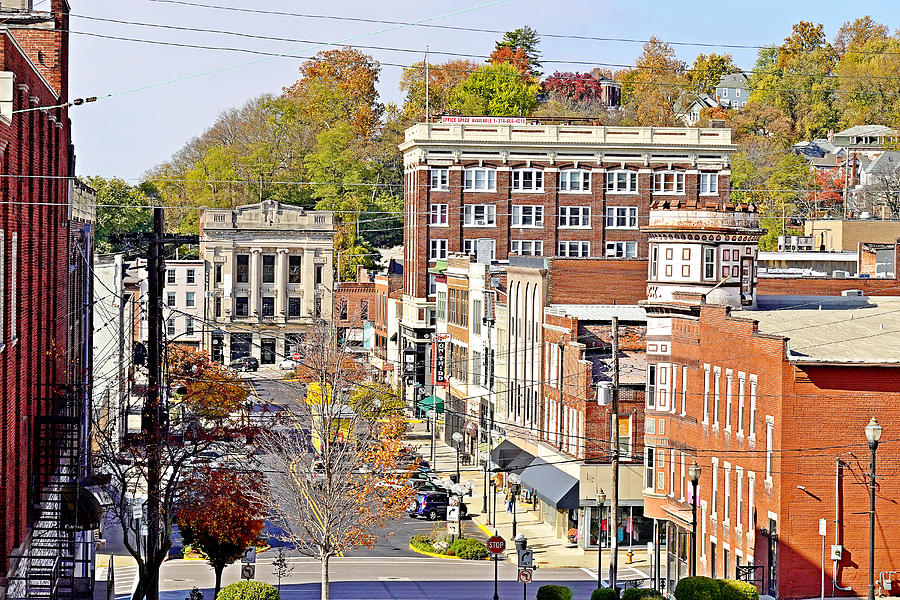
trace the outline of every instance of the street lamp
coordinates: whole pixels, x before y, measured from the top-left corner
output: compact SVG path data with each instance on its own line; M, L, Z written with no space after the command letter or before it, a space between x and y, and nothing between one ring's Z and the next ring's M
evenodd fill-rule
M698 483L701 473L701 468L694 460L688 471L689 477L692 484L692 522L691 545L691 562L690 573L691 577L696 577L696 566L697 554L696 550L697 538L696 529L697 531L697 491Z
M512 537L515 538L517 533L517 526L516 509L519 486L521 479L519 475L511 472L508 478L512 488L512 492L513 496L512 501Z
M869 514L870 518L869 537L870 544L869 571L868 600L874 600L874 565L875 543L875 504L876 482L876 450L882 434L882 428L873 415L865 429L865 433L871 453L870 456L870 507Z
M454 432L451 437L456 444L456 482L458 483L460 479L460 466L459 459L461 444L464 438L460 432Z
M606 499L606 494L601 488L597 494L598 512L598 532L597 536L598 550L598 561L597 584L598 589L602 588L602 543L603 539L602 532L602 514Z

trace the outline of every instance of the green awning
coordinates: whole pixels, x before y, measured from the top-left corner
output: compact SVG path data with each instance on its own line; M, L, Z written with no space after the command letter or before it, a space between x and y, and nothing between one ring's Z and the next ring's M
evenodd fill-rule
M419 406L423 411L434 410L439 414L444 413L444 400L433 394L421 400Z

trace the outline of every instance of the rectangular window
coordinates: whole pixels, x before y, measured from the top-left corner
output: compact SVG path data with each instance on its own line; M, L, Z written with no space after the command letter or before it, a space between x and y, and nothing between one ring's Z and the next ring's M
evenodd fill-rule
M669 495L673 497L675 496L675 459L676 455L674 450L670 450L669 455Z
M512 172L512 187L513 191L543 191L543 171L535 169L517 169Z
M176 273L174 269L167 269L167 279L166 283L171 285L176 283Z
M185 322L185 328L186 326L185 332L188 336L194 334L194 322L193 317L187 316Z
M447 239L432 239L430 242L430 246L429 259L433 261L436 260L446 260L447 256Z
M681 400L681 414L682 416L686 415L686 410L687 390L688 384L687 380L688 376L688 371L686 366L682 366L682 377Z
M700 195L716 195L718 192L718 173L700 173Z
M185 297L185 306L189 308L194 308L196 305L195 296L195 292L186 292Z
M745 377L743 373L739 373L738 384L738 414L737 435L744 435L745 402Z
M754 510L755 496L755 472L747 472L748 484L748 500L747 504L748 510L747 517L748 532L755 532Z
M464 191L479 191L483 192L496 190L496 170L491 168L482 168L470 168L465 170L464 181Z
M10 252L11 251L9 292L10 302L10 331L9 329L10 340L14 342L18 339L18 295L17 291L18 287L18 232L13 232L11 236Z
M725 422L725 431L731 431L732 413L733 378L733 374L730 370L726 370L726 399Z
M176 321L175 317L172 317L167 320L167 336L174 336L176 333Z
M249 316L249 298L246 296L235 296L235 317L245 317Z
M680 455L681 459L680 464L680 490L679 497L682 502L684 502L686 497L685 495L686 481L686 456L684 452L681 452Z
M621 207L611 206L606 208L606 214L605 227L611 229L637 229L638 225L637 214L637 207Z
M463 241L463 252L468 255L477 257L478 247L481 243L487 243L489 250L488 257L492 262L496 257L496 241L488 238L480 238L478 239L468 239Z
M249 255L245 254L236 255L236 283L249 283Z
M365 300L360 300L360 319L364 321L369 320L369 302Z
M774 429L774 420L768 416L766 418L766 481L769 482L772 480L773 465Z
M339 302L339 320L347 320L349 315L349 307L347 299L341 299Z
M617 446L618 448L618 456L622 459L627 460L631 460L632 448L632 436L631 417L619 415L619 433Z
M731 469L729 464L725 462L724 469L724 496L723 519L723 523L727 525L730 520L730 489Z
M292 318L296 318L301 317L302 313L302 298L298 297L288 297L288 316Z
M656 475L657 479L656 484L656 488L660 490L665 490L665 450L662 448L657 448L657 471Z
M658 246L654 245L651 250L650 271L650 276L651 280L655 280L657 278L658 274L659 250Z
M573 241L571 242L560 242L558 245L558 255L561 257L589 257L590 253L590 243L581 241Z
M449 189L449 168L431 168L429 173L430 189L438 191Z
M513 227L543 227L544 223L544 219L543 206L535 205L512 205L512 219L511 223Z
M750 411L748 427L749 425L749 440L755 442L756 434L757 398L757 379L755 375L750 375Z
M737 467L736 472L736 517L735 524L738 532L742 532L743 506L743 469Z
M436 296L437 296L436 304L437 312L437 318L442 321L447 321L447 292L443 291L438 291Z
M590 227L590 218L591 210L589 206L561 206L559 217L559 228L586 228Z
M194 284L196 283L195 274L195 270L193 269L187 269L186 272L186 283L190 285Z
M711 498L711 504L710 508L713 519L717 519L718 514L717 512L718 504L717 506L718 494L718 459L714 457L712 460L712 475Z
M483 205L464 205L464 226L494 226L496 223L496 209L495 205L489 204Z
M628 241L629 242L606 242L605 247L605 256L609 258L632 258L637 257L637 243Z
M167 292L167 306L170 307L175 307L176 305L176 293L174 292Z
M720 389L721 371L719 367L714 367L714 383L713 396L714 400L713 413L713 420L714 426L719 427L719 416L720 394Z
M472 323L471 327L473 335L480 335L482 322L482 300L473 300L472 305Z
M617 171L611 171L606 173L606 191L610 193L634 193L638 191L638 173L634 171L628 171L621 170Z
M221 285L223 281L222 265L218 264L214 266L214 285Z
M657 383L656 380L656 365L648 365L646 396L647 408L655 408L656 388Z
M482 383L482 355L480 352L472 350L471 368L472 378L471 383L476 386L480 386Z
M647 447L645 451L645 488L653 490L654 485L654 476L655 460L654 447Z
M289 263L288 278L288 283L294 284L301 283L302 256L296 255L289 255L288 259Z
M448 225L448 204L431 204L429 216L429 224L435 226L444 226Z
M543 241L535 240L511 240L511 253L514 254L539 256L543 254Z
M314 285L318 286L323 284L324 274L324 269L323 265L315 265L314 272Z
M703 247L703 271L705 279L713 279L715 276L715 249L711 247Z
M274 317L275 311L275 298L271 296L262 297L261 316L264 317Z
M666 171L654 173L654 193L661 194L684 194L685 190L685 176L684 172Z
M590 172L582 169L570 169L559 172L559 191L563 192L590 191Z
M215 317L219 318L222 317L222 296L216 296L214 301L214 305Z
M275 281L275 255L268 254L262 256L262 283L267 284L273 284Z
M708 364L704 366L704 381L703 404L703 423L706 424L709 422L709 402L710 380L710 367Z

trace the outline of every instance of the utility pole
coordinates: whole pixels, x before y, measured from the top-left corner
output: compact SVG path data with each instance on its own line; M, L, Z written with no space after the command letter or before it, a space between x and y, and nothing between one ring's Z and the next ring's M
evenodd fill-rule
M430 77L429 68L430 68L428 55L429 51L428 47L426 44L425 59L425 122L430 123L430 99L429 95L430 85L429 79Z
M617 578L618 548L618 525L617 521L619 498L619 414L619 377L618 338L618 317L613 316L612 321L612 362L613 370L612 375L613 381L611 407L612 405L612 429L613 433L612 448L612 469L610 521L609 529L611 536L610 574L609 579L611 588L616 590Z

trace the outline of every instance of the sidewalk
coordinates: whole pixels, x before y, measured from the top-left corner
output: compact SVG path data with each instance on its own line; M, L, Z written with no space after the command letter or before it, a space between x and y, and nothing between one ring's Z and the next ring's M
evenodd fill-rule
M597 561L597 551L574 547L566 539L557 537L553 526L541 522L539 513L531 510L531 504L519 502L516 507L517 534L524 534L534 552L535 564L540 567L581 568L596 577ZM484 473L480 466L460 465L462 483L472 481L472 496L465 499L473 523L482 529L486 535L493 535L496 530L507 542L507 548L514 548L512 537L512 514L505 511L504 491L498 488L492 499L489 491L488 503L492 514L482 513L483 505ZM649 578L650 568L646 547L633 547L633 563L627 564L627 547L620 548L618 560L618 579ZM443 477L456 472L456 450L441 440L435 439L435 460L431 468ZM411 443L416 446L423 457L429 458L431 443L431 434L417 428L408 436ZM604 576L608 573L610 549L603 548L603 562ZM507 551L506 559L515 563L516 555ZM496 512L496 522L492 524L493 512Z

